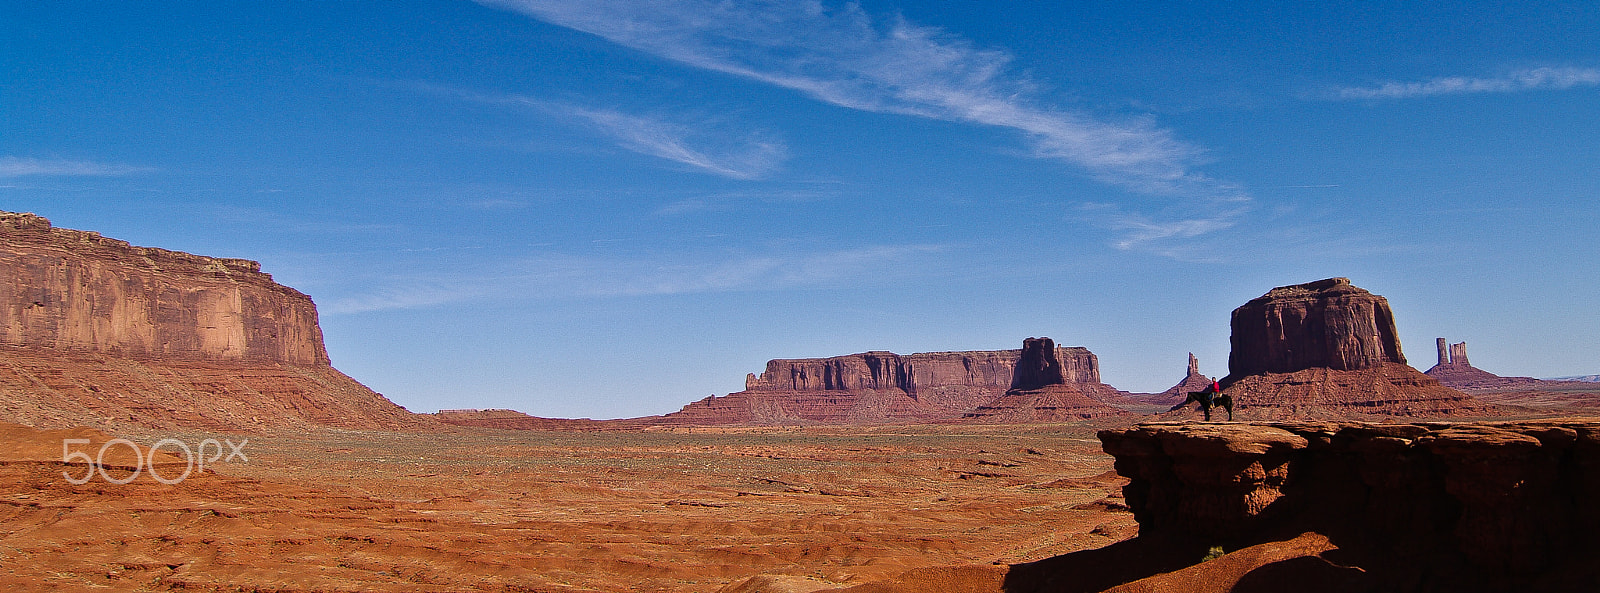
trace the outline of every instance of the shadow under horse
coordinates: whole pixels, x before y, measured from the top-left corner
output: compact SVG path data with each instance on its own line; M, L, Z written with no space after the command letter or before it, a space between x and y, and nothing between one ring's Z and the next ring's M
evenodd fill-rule
M1200 404L1200 409L1204 412L1204 421L1210 421L1212 409L1220 406L1227 411L1229 421L1233 421L1232 408L1232 401L1229 395L1208 390L1197 392L1188 392L1186 400L1181 406L1185 406L1192 401Z

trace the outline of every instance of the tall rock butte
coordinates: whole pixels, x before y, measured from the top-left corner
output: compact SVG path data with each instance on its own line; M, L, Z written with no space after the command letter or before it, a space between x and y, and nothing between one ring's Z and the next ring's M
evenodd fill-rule
M92 232L55 228L47 219L32 214L0 213L0 414L0 418L42 427L85 425L114 429L124 427L186 427L243 430L270 426L321 425L357 428L400 428L425 422L331 367L312 300L303 293L277 283L251 260L207 257L155 248L139 247Z
M1386 299L1350 284L1348 278L1332 278L1309 283L1278 287L1234 310L1232 314L1231 351L1229 361L1230 378L1266 373L1288 373L1311 368L1326 368L1336 370L1357 370L1377 367L1385 363L1404 363L1392 313Z
M895 422L930 422L958 420L1005 395L1019 378L1018 363L1029 350L932 352L906 355L877 351L826 358L770 360L761 375L747 375L745 391L702 399L660 418L641 418L633 421L672 425L766 424L865 424ZM1114 405L1131 403L1121 392L1100 382L1097 356L1083 347L1057 347L1047 338L1028 342L1038 358L1053 360L1049 377L1080 388L1079 397L1089 397L1096 410L1108 414L1122 411ZM1016 414L981 414L968 420L991 421ZM1023 371L1025 383L1036 381L1039 373Z
M1379 417L1442 417L1479 415L1496 411L1493 407L1443 385L1405 363L1397 336L1393 314L1385 298L1351 285L1347 278L1332 278L1309 283L1278 287L1232 311L1232 349L1229 360L1230 374L1220 382L1234 401L1236 417L1243 419L1363 419Z

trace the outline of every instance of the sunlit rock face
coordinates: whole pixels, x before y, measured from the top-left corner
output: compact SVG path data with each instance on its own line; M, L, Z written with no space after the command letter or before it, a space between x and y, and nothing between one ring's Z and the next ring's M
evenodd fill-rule
M54 228L47 219L29 214L0 213L0 304L0 344L101 353L136 359L275 362L302 365L328 365L314 304L308 296L275 282L251 260L207 257L155 248L138 247L91 232Z
M88 426L111 430L183 427L235 431L312 425L367 429L394 429L433 425L432 418L414 415L330 366L315 306L307 295L277 283L252 260L210 257L138 246L85 231L56 228L46 219L32 214L0 213L0 366L0 419L40 427Z
M1385 298L1351 285L1347 278L1331 278L1310 283L1278 287L1234 310L1232 317L1232 348L1229 360L1230 378L1267 373L1290 373L1310 368L1326 368L1336 370L1358 370L1376 367L1386 363L1406 363L1397 336L1393 314Z

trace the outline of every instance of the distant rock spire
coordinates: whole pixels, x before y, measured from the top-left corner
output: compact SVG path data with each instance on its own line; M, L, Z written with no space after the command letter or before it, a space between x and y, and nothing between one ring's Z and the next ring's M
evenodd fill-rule
M1438 351L1438 366L1459 366L1464 367L1471 366L1467 357L1465 341L1453 344L1449 344L1445 338L1439 336L1436 340Z

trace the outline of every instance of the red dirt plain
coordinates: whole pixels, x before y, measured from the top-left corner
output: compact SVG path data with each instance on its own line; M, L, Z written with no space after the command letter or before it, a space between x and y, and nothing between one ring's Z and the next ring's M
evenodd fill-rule
M250 460L220 463L175 485L159 484L146 474L123 486L96 478L84 485L70 485L61 473L81 475L87 466L60 464L61 438L91 436L91 455L107 437L90 431L42 431L11 425L0 426L0 587L6 590L365 591L718 591L762 574L760 591L807 591L892 578L912 568L1030 561L1110 544L1135 535L1138 526L1120 503L1120 479L1094 436L1094 423L1020 426L920 426L664 430L637 432L553 432L462 429L431 433L320 430L242 435L188 433L124 435L146 447L159 438L250 440L243 450ZM173 458L161 474L181 474L182 460Z

